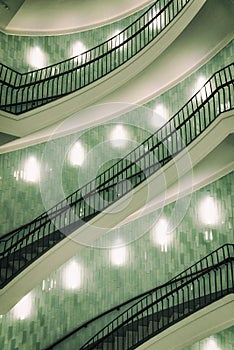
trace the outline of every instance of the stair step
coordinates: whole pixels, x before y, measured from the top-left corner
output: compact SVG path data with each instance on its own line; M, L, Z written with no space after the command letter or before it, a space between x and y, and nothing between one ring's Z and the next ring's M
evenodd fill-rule
M37 256L38 254L35 252L23 252L22 254L23 258L27 260L28 261L34 260Z
M138 325L141 326L143 326L148 327L149 325L149 318L145 317L141 318L138 322ZM150 315L149 317L151 317Z
M169 318L166 316L162 316L160 319L159 323L158 324L159 329L160 329L165 326L165 325L169 323Z
M0 276L0 284L4 282L5 282L5 280L1 274Z
M139 332L138 331L138 326L139 324L137 319L136 321L135 321L131 323L127 324L126 329L127 327L127 331Z
M41 238L38 242L37 240L37 245L41 246L45 246L50 247L54 245L62 239L65 236L60 233L60 234L45 236L47 237Z
M115 336L114 345L114 350L118 350L126 348L125 347L125 337L121 336Z
M12 260L16 261L25 260L26 263L27 261L23 256L21 253L21 251L17 250L19 251L16 251L11 254L7 257L8 261L12 261Z
M138 332L136 331L126 331L126 344L125 342L126 349L127 349L132 346L136 344L138 341L139 335L138 337Z
M159 327L159 321L154 321L150 320L148 329L149 333L149 334L154 333L157 331L158 331Z
M102 350L112 350L113 348L110 343L102 342L104 343L99 344L96 348L95 346L95 349Z
M12 276L13 272L12 270L5 267L2 267L1 270L1 277L3 280L4 281L8 278L10 278Z
M114 349L115 338L113 334L112 334L107 337L108 338L103 339L103 341L94 348L91 349L99 349L106 350L110 350Z
M11 270L15 272L19 270L28 263L26 263L26 260L21 259L23 260L15 260L9 261L8 265L8 269L9 268L13 269Z
M148 326L146 326L138 325L138 332L140 341L142 339L143 339L148 336L149 332L148 331Z

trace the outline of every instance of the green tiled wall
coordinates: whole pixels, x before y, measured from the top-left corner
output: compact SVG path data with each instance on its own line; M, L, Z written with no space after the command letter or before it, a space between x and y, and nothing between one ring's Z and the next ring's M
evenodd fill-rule
M89 154L87 158L86 166L89 170L90 177L91 175L90 168L97 170L91 173L95 177L98 171L98 168L110 159L122 157L129 151L135 147L158 128L159 125L158 120L162 121L162 117L153 111L158 106L163 105L166 111L168 117L173 115L191 96L194 92L196 81L201 75L208 79L214 72L232 61L234 56L234 41L232 41L212 59L200 69L177 85L160 96L146 103L144 107L140 107L110 122L92 128L83 132L57 139L50 142L48 148L48 143L43 143L10 153L0 155L0 188L1 200L0 223L0 236L21 225L31 220L45 210L41 198L40 187L38 183L26 182L22 179L16 180L16 172L23 171L25 161L31 156L35 156L37 160L41 165L42 173L42 178L52 182L58 185L62 182L62 187L66 196L71 193L87 180L87 173L85 168L71 166L67 160L66 154L69 148L75 141L80 140ZM128 132L129 141L127 147L119 149L110 146L108 142L108 138L114 126L114 123L122 123ZM51 200L50 205L56 204L60 197L55 197ZM50 147L51 156L44 157L45 150L47 151ZM49 196L50 191L54 193L53 189L50 189L46 195ZM81 183L77 180L80 174ZM60 168L58 168L58 160L60 160ZM61 174L58 172L62 170Z
M142 219L138 219L123 227L111 231L117 238L123 231L127 240L133 231L138 236L142 233L141 237L126 245L126 259L124 264L119 266L113 264L111 249L107 249L87 247L52 274L31 291L28 297L31 301L23 309L24 317L16 312L17 307L1 317L0 332L0 347L7 350L14 349L25 350L42 349L83 322L126 299L134 296L166 281L224 243L233 242L233 214L234 202L232 194L234 190L234 172L230 174L184 198L180 199L178 205L182 205L189 198L189 207L181 223L174 228L170 235L171 240L167 247L167 251L163 251L160 244L155 243L152 233L152 228L159 211L147 215ZM209 193L217 203L219 221L212 226L213 237L206 240L205 231L207 227L201 221L199 213L199 204ZM57 349L76 349L90 336L103 326L104 321L102 320L88 327L64 344ZM74 289L70 289L64 282L64 273L75 262L75 275L79 277L77 284ZM167 220L171 219L173 224L172 212L174 207L174 202L164 207L161 215ZM31 310L27 316L26 309L31 305Z
M17 308L0 317L0 349L13 350L21 350L42 349L86 320L130 297L134 296L167 280L222 244L233 241L233 214L234 172L219 180L192 194L191 198L184 197L179 202L182 208L184 200L189 199L189 207L182 221L170 234L171 240L166 252L161 250L161 246L153 242L151 228L159 212L148 215L112 232L113 236L137 234L140 238L133 241L126 246L126 263L121 266L114 266L111 260L111 249L85 248L76 256L53 273L30 292L24 313L31 304L31 310L28 315L23 316L16 312ZM42 176L47 175L46 182L52 177L56 186L62 181L64 192L68 194L77 188L77 176L83 170L68 164L66 156L67 147L79 138L89 151L104 144L113 127L112 123L92 128L79 135L75 134L50 142L57 155L54 163L47 163L43 155L48 144L41 144L17 151L1 155L0 160L0 185L1 205L0 218L2 234L28 221L43 211L40 189L38 183L26 182L19 176L24 167L24 162L32 155L44 164ZM145 107L152 109L159 104L164 104L171 116L191 95L197 79L201 73L207 78L218 69L233 61L233 41L204 66L185 80L156 99L147 103ZM130 137L129 148L145 139L156 128L152 124L152 111L142 107L115 120L118 124L126 122ZM212 229L213 238L206 240L205 233L206 227L199 219L198 204L209 192L218 203L219 221ZM76 348L103 326L103 321L91 326L65 345L61 345L59 349L72 349L72 344L76 343ZM76 263L75 268L80 281L75 289L68 289L64 284L64 274L72 261ZM230 329L214 336L221 350L230 350ZM128 151L126 147L120 151L115 149L106 156L108 161L112 157L119 157ZM162 216L170 218L174 205L173 203L163 208ZM61 178L53 177L60 159L63 165ZM88 160L92 164L96 161L99 167L98 151ZM188 349L194 350L203 349L201 342ZM106 163L104 157L101 162ZM146 221L149 225L146 230Z
M232 350L233 348L234 330L234 326L233 326L211 336L198 342L191 346L185 348L184 350Z
M59 62L71 57L71 51L72 45L78 41L82 42L88 50L112 37L115 31L124 29L142 14L146 10L141 10L134 14L123 19L95 29L66 35L48 36L28 36L6 35L4 33L0 33L0 62L22 73L36 69L27 63L27 56L30 49L38 46L44 54L45 60L45 66Z

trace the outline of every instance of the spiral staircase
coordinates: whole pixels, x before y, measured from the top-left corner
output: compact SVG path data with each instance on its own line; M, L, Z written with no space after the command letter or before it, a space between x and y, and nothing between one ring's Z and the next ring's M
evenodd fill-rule
M203 323L202 317L209 315L212 318L215 314L211 308L216 303L216 307L219 314L217 318L222 319L222 313L226 310L225 318L232 318L233 308L234 276L233 272L234 252L234 244L227 244L222 246L206 256L166 283L131 299L100 315L86 322L52 344L44 350L49 350L56 349L57 346L73 346L75 349L75 343L83 329L94 326L96 321L116 310L119 315L109 323L83 345L79 350L90 350L94 349L111 350L122 350L151 348L154 349L158 347L164 349L171 348L170 340L167 341L167 348L163 342L163 338L162 334L166 332L171 328L175 334L178 330L177 325L184 320L183 326L193 323L191 327L195 328L194 332L202 332L196 324L194 315L197 315L197 322L204 328L209 329L209 325ZM172 347L176 349L181 349L177 333L176 338L178 347ZM164 337L170 339L170 332ZM224 309L220 307L223 301ZM72 337L73 342L69 343ZM209 323L212 324L211 318Z
M81 228L102 214L140 186L147 185L148 179L171 163L195 142L201 139L210 128L226 113L232 113L234 106L234 64L232 63L213 74L201 89L163 126L140 145L111 167L53 207L30 222L0 237L0 290L7 290L8 286L32 268L44 256L65 240L74 234L78 235ZM51 103L88 86L103 78L130 60L154 40L186 7L191 0L164 0L155 2L137 21L113 38L79 56L33 72L21 74L2 64L0 66L1 101L0 108L4 112L19 115ZM233 292L233 245L226 245L204 259L204 266L199 262L166 284L145 295L140 301L104 328L86 344L81 349L134 349L178 322Z
M177 156L187 150L190 145L197 139L217 120L222 117L222 114L232 110L234 106L234 64L230 64L213 75L199 92L192 97L168 122L139 146L114 165L89 182L56 205L30 222L2 236L0 240L0 287L3 289L21 273L39 258L66 238L72 237L73 232L79 235L80 228L100 215L108 208L114 205L123 198L143 184L147 185L147 181L153 175L175 160Z

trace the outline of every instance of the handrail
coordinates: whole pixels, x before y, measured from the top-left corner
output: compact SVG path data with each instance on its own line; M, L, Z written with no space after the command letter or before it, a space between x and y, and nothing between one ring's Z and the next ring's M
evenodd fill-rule
M212 79L217 80L217 76L221 74L224 70L224 69L233 68L233 63L230 64L224 68L222 68L212 75L208 81L205 84L196 94L192 96L189 100L169 121L170 122L177 115L181 113L182 113L185 108L189 103L193 103L193 100L197 98L201 93L205 86L211 84ZM57 204L48 211L40 215L31 222L32 223L39 220L46 215L50 215L54 214L58 213L58 211L62 210L64 204L78 192L76 191L75 191L65 199ZM151 138L158 133L161 129L166 128L164 124L160 129L156 131L156 133L150 136L142 143L135 149L125 156L126 159L133 152L138 148L144 147L144 144L150 141ZM22 225L21 227L14 230L2 236L1 235L1 239L6 237L12 234L17 232L17 231L25 226L26 225ZM185 123L189 120L189 116L182 122ZM203 101L200 107L204 106L204 105L206 101L207 100ZM121 160L114 165L120 164L123 161ZM145 154L150 152L149 148L145 153ZM107 172L113 167L111 167L104 172ZM108 181L103 181L102 185L106 183ZM195 111L194 109L194 113L198 111L197 107ZM160 141L155 147L160 144L161 140ZM98 176L100 178L104 173ZM85 185L80 189L82 189L87 185ZM58 210L57 208L58 206L61 206ZM231 72L229 76L232 76ZM145 155L141 155L142 158ZM211 93L214 95L214 92ZM222 86L220 85L220 87L224 87ZM96 190L96 186L95 189L93 190ZM221 111L222 112L225 110Z
M77 67L67 68L62 73L47 76L41 72L53 70L51 68L60 68L57 66L67 63L77 60L83 56L90 57L95 57L87 61L90 63L94 62L96 60L95 55L90 54L90 52L98 50L99 52L103 51L99 48L107 46L107 51L108 53L117 49L118 49L125 44L137 34L138 34L150 24L154 21L156 17L159 17L161 13L165 10L166 6L170 5L174 0L168 0L167 4L160 10L151 19L133 34L129 37L123 41L118 39L124 34L124 32L135 26L138 21L152 11L156 4L162 2L162 0L157 0L154 4L137 19L124 29L114 36L98 45L80 54L64 60L45 67L30 71L30 72L21 73L3 64L1 64L4 68L8 69L13 72L18 74L22 77L23 76L29 76L35 80L16 85L5 81L0 79L0 83L3 83L10 87L18 88L21 87L26 87L35 82L39 83L45 80L53 79L53 78L75 70L77 69ZM84 64L83 60L79 60L82 62L79 64L79 68L84 66L88 63L86 61ZM114 41L121 42L113 47L110 44ZM105 53L103 53L97 58L101 58L105 56ZM41 77L44 75L44 78ZM39 76L39 79L36 77Z
M95 216L129 192L167 163L207 129L221 113L234 108L233 80L234 74L234 65L233 63L213 74L202 89L198 92L163 126L140 145L115 164L53 207L29 223L7 234L0 238L0 269L10 262L16 265L14 256L23 252L29 249L25 263L9 272L5 270L0 287L4 286L30 263L43 254L46 250L35 253L35 247L43 240L52 240L55 245L63 238ZM48 243L47 251L53 243Z
M217 264L206 270L202 271L197 275L178 286L173 287L168 291L166 290L164 294L156 292L142 299L121 314L103 328L80 348L80 350L89 350L94 349L100 344L104 342L111 335L113 340L114 336L118 336L118 331L129 325L133 327L137 323L139 327L141 321L145 319L149 325L150 321L152 322L154 318L158 323L157 327L153 330L151 334L141 335L128 349L133 349L173 324L174 324L190 314L206 306L210 303L234 291L234 281L233 268L227 269L234 261L234 246L232 243L232 253L228 252L228 257L222 260ZM163 313L166 318L166 323L164 319L160 326L159 317L163 318ZM223 274L220 270L226 267ZM182 306L182 308L179 315L179 306ZM169 315L170 307L173 314ZM188 309L185 313L185 304ZM208 282L205 281L207 277ZM212 298L209 297L213 294ZM122 348L118 347L119 350Z
M103 77L117 68L133 57L153 40L169 25L191 0L157 0L137 19L131 24L115 36L87 51L79 55L37 70L21 74L3 64L0 64L0 84L2 84L0 99L0 109L17 115L25 112L64 96L80 89Z
M189 104L193 104L193 101L197 99L204 87L211 86L212 81L217 81L219 76L223 73L225 74L229 69L230 78L226 80L233 80L231 71L234 67L234 62L225 67L221 69L214 73L201 89L193 96L189 100L170 120L153 134L144 141L136 148L125 156L126 159L130 158L132 153L136 152L142 148L147 148L147 150L139 156L138 160L142 159L145 155L150 153L154 148L149 149L147 144L151 142L152 138L157 138L157 135L164 134L164 130L166 125L172 122L175 126L173 131L178 130L181 125L186 123L189 119L192 116L188 114L187 118L185 118L179 126L176 125L177 123L176 119L179 119L179 115L184 113L184 109L185 110ZM46 212L40 215L32 221L32 223L36 221L40 220L46 216L50 216L53 214L55 215L65 208L65 205L71 205L73 196L82 191L86 188L87 184L86 184L77 191L75 191L70 195ZM107 173L110 172L113 167L113 165L95 179L99 182L103 175L105 179ZM197 112L207 103L207 99L206 99L200 103L199 107L193 108L193 113ZM16 229L0 237L0 241L4 238L9 236L14 233L15 233L19 230ZM155 148L161 144L162 142L167 140L168 136L165 136L163 140L159 138L160 141L157 144L153 146ZM227 102L222 111L220 108L220 113L232 108L231 104L227 109ZM114 178L107 177L107 180L103 181L101 185L105 184ZM123 160L124 159L120 159L114 166L119 167ZM217 91L210 91L209 98L214 95ZM88 194L92 193L97 190L99 186L94 186L93 191L88 193ZM123 172L119 171L114 175L119 175ZM218 87L221 88L225 87L225 84L223 84ZM127 169L132 165L129 165L124 168ZM23 224L20 228L26 227ZM187 145L184 144L185 148ZM89 184L93 181L92 180Z
M175 130L178 130L179 126L176 126L176 115L182 114L187 105L192 104L194 100L196 100L199 95L201 95L202 90L204 90L204 87L211 86L213 80L217 83L218 78L223 71L225 75L226 70L230 69L230 70L234 68L234 63L232 63L227 66L221 69L214 73L199 91L189 99L187 103L164 125L157 130L154 134L150 136L144 141L135 149L127 154L124 158L127 158L134 152L138 149L149 146L147 145L147 141L148 142L165 128L165 126L174 120ZM73 193L57 204L48 211L40 215L32 221L32 223L39 220L48 215L56 214L56 212L60 211L64 206L73 196L77 194L77 191L74 191ZM25 226L26 225L22 225L21 227L14 230L4 235L2 235L0 241L4 238L9 236ZM106 173L111 170L113 166L106 170L106 171L99 175L99 179ZM202 101L199 108L203 107L207 101L207 99ZM145 154L149 153L153 149L148 149L145 153L140 156L143 158ZM183 120L183 125L189 120L190 116L189 114L188 117ZM167 139L167 135L164 140L160 140L157 145L154 145L154 149L163 141ZM123 159L120 159L114 166L119 166ZM210 91L209 97L213 96L216 91ZM219 111L222 112L226 111L227 107L228 106L224 106L224 109ZM84 189L87 185L87 184L78 190L79 192ZM195 108L192 112L199 112L197 106L195 111ZM229 73L232 81L233 80L231 70ZM224 85L219 85L219 88L225 87L225 83ZM107 181L103 181L102 185L107 183ZM98 188L96 187L92 190L94 191ZM231 109L231 104L228 108ZM129 165L126 169L130 167ZM225 80L228 81L228 79Z
M77 333L84 328L86 328L92 323L113 312L114 311L118 311L125 306L133 302L149 295L163 289L168 287L178 282L184 282L184 280L189 278L195 275L197 276L201 273L210 271L215 268L216 268L220 265L220 261L216 264L209 266L209 261L211 256L215 257L221 252L221 257L228 263L230 254L229 249L234 246L234 245L230 244L225 244L218 248L194 264L184 271L177 275L172 279L167 282L160 285L155 288L153 288L134 297L129 299L122 303L105 311L80 325L59 339L49 346L43 350L51 350L61 343L66 340L70 337ZM199 266L200 270L195 269L195 272L190 272L195 266ZM226 247L228 255L223 253ZM202 266L205 260L205 267ZM185 275L189 270L189 274Z

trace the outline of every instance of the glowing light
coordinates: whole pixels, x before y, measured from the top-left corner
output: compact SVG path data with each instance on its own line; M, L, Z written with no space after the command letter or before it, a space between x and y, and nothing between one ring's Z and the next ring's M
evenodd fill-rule
M63 284L66 289L72 289L70 290L78 289L81 287L82 281L82 270L81 268L76 261L71 261L65 269L63 275Z
M32 182L38 182L40 177L40 167L38 162L34 156L30 156L32 157L29 157L25 164L25 166L23 172L23 178L25 181Z
M59 67L55 66L51 68L51 75L54 75L59 74Z
M125 128L121 125L116 125L112 132L111 131L110 136L109 138L111 142L114 147L118 147L120 148L125 147L128 141L129 137L129 135Z
M45 289L45 280L43 280L42 285L42 291L46 290Z
M223 104L221 102L220 107L220 111L222 112L226 110L229 110L230 108L230 102L228 101L227 103Z
M16 181L18 181L20 177L20 171L19 170L15 170L13 174L14 178L15 176Z
M84 62L84 57L80 56L78 56L87 51L87 48L86 47L82 42L78 41L73 44L72 49L71 56L74 57L75 62L82 63L83 60ZM76 56L78 57L75 57Z
M198 100L205 100L211 93L211 89L209 84L206 84L207 79L203 76L199 76L195 85L195 91L193 92L197 93L200 89L200 91L198 95Z
M206 230L204 233L204 236L206 241L212 241L213 239L213 234L212 229L208 229L210 230Z
M77 166L81 166L83 164L85 157L85 152L84 148L80 142L79 141L75 143L71 149L69 155L69 159L72 165Z
M120 244L123 244L123 242L119 241L116 242L116 247L112 248L110 252L110 257L112 264L117 266L121 266L125 264L126 264L127 260L127 247Z
M149 21L153 20L149 26L149 29L152 30L160 29L165 27L165 18L164 13L163 13L158 16L157 15L161 11L157 8L153 8L149 17Z
M207 339L204 344L203 349L204 350L222 350L218 345L216 341L213 337L211 337Z
M157 128L159 128L165 124L168 121L169 117L169 113L166 107L162 104L158 104L154 109L153 112L153 116L151 120L152 125Z
M26 161L23 169L17 170L15 170L13 175L17 182L20 178L21 179L28 182L38 182L40 178L40 166L37 160L34 156L30 156Z
M46 291L44 290L50 291L56 287L56 280L50 279L48 278L47 280L43 280L42 283L42 291Z
M219 221L219 215L217 205L217 203L214 198L209 195L207 195L207 197L200 203L198 212L201 222L206 225L214 225L218 223Z
M163 251L167 252L167 248L172 239L172 237L169 232L169 225L166 219L162 217L152 229L151 233L152 237L154 243L161 246L161 251Z
M18 319L23 320L27 318L31 315L32 311L32 295L33 294L29 293L20 300L15 306L12 310L14 318Z
M112 36L110 48L114 48L120 46L124 41L124 35L120 30L116 30L113 34ZM119 48L122 49L122 47Z
M40 47L36 46L33 48L29 49L28 55L27 56L27 60L30 65L35 68L38 69L42 68L46 66L46 58L45 54L41 49Z

